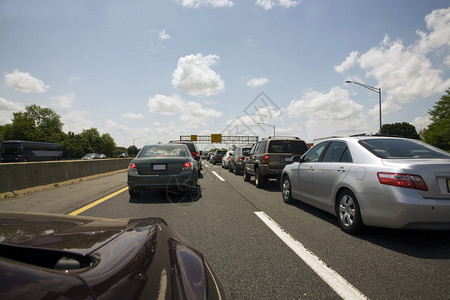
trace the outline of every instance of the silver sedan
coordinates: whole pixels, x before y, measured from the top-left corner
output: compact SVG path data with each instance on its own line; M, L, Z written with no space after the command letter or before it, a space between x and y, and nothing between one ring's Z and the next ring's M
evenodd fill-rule
M410 139L378 136L360 136L356 137L338 138L326 140L314 146L301 157L293 157L294 162L284 168L281 179L281 189L284 202L291 203L296 199L338 216L338 222L343 231L352 234L360 232L365 225L390 228L419 229L441 229L450 230L450 154L420 141Z

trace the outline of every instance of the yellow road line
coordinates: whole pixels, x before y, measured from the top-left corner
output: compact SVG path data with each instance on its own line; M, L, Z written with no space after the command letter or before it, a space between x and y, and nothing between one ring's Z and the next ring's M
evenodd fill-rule
M99 204L121 193L127 190L128 188L129 187L125 187L111 194L104 197L81 208L70 213L68 214L71 215L77 215Z

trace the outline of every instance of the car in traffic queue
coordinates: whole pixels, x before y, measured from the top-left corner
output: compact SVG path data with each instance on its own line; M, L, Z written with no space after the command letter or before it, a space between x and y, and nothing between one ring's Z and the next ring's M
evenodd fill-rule
M250 152L253 146L254 145L247 145L245 146L237 147L233 156L231 160L230 161L230 171L237 175L238 175L242 172L245 158Z
M197 146L194 142L188 141L173 141L169 142L172 143L185 144L189 149L193 158L197 161L198 167L198 171L200 176L200 172L202 169L202 163L199 150L198 150Z
M172 299L224 299L226 296L218 279L201 253L184 242L168 225L163 218L106 219L93 217L29 213L0 212L0 281L0 299Z
M284 202L289 203L298 200L335 215L342 230L351 234L361 232L365 226L371 226L402 229L439 229L450 230L450 153L417 140L396 137L376 136L354 136L356 137L336 138L323 141L314 146L302 156L293 156L293 163L285 166L282 175L281 189Z
M243 172L243 177L244 181L249 182L252 176L255 176L255 184L257 188L263 188L269 179L275 179L279 181L284 167L288 164L292 163L292 159L293 155L301 155L306 152L308 148L305 142L297 137L270 137L263 139L254 145L244 161Z
M97 159L101 158L99 156L99 154L95 153L89 153L87 154L80 159L84 160L88 160Z
M128 169L128 178L127 182L129 190L130 197L137 197L143 189L149 189L159 191L163 191L172 190L184 192L190 192L194 195L197 194L197 186L199 175L198 163L192 156L188 147L184 144L172 143L174 144L165 144L147 145L142 148L136 157L130 163Z
M222 168L229 169L230 169L230 165L231 159L232 159L234 155L234 151L230 150L226 152L222 159Z
M210 157L210 163L214 164L219 163L223 162L222 161L223 156L226 154L227 150L216 150Z

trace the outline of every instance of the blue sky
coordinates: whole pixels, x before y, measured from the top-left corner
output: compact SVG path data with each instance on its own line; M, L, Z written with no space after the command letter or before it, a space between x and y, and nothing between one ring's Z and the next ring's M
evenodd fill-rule
M309 142L319 137L379 131L378 94L354 84L345 84L346 79L382 88L382 123L409 122L421 130L429 124L428 112L450 86L450 6L448 1L402 0L393 1L327 0L254 0L248 1L226 0L135 0L129 1L107 0L42 0L38 1L2 0L0 4L0 124L10 123L13 112L23 110L26 105L36 104L54 109L61 117L64 131L80 132L93 127L104 133L110 133L119 146L142 145L178 139L180 135L221 133L225 135L257 135L261 138L272 135L274 125L277 135L297 136Z

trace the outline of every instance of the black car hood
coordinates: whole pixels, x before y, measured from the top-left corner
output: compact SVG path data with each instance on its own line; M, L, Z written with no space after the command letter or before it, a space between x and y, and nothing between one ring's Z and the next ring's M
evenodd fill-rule
M114 219L59 215L0 212L0 279L7 284L0 286L0 298L30 298L37 299L57 295L53 298L91 298L114 299L136 298L197 299L223 299L222 289L201 253L185 244L167 225L162 218ZM40 282L45 284L36 285Z

